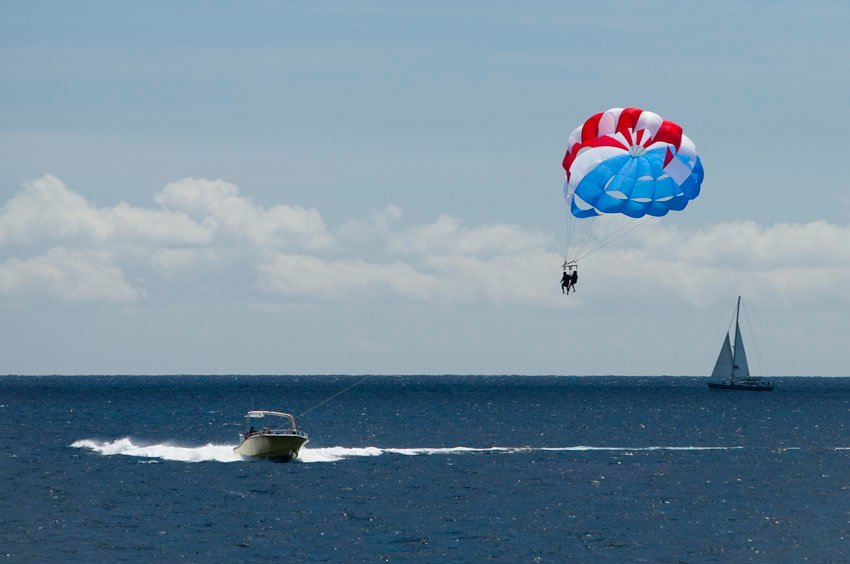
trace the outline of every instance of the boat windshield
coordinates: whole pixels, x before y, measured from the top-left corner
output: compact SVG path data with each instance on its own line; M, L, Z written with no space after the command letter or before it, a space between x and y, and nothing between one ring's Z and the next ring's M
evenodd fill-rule
M246 415L246 421L249 425L249 429L245 436L259 433L263 433L287 431L298 434L293 416L287 413L271 411L261 411L249 411ZM270 418L267 423L262 426L262 429L256 429L252 421L258 419L265 419ZM288 419L288 426L286 423Z

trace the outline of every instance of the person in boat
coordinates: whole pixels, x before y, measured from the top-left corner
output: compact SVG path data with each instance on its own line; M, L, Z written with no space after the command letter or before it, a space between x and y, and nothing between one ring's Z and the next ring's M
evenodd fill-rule
M245 438L247 438L252 435L257 431L255 429L252 425L247 432L245 434Z
M561 280L562 294L569 294L569 288L571 279L570 276L566 270L564 270Z
M576 289L575 287L578 279L577 269L572 271L569 282L569 288L571 288L575 293Z

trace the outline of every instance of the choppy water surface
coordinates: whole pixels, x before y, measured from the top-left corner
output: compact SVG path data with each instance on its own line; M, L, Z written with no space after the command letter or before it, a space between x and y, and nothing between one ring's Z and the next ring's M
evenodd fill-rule
M850 550L850 379L786 378L774 393L709 392L701 378L464 377L374 377L297 420L311 438L298 463L246 462L233 453L245 412L253 407L301 413L358 380L352 377L2 377L0 385L0 556L13 560L277 560L285 557L304 560L521 559L736 561L759 560L845 560Z

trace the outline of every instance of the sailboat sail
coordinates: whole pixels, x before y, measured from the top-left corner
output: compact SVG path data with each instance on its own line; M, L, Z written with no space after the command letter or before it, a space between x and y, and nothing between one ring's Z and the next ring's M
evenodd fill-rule
M734 376L738 378L748 378L750 375L747 359L739 326L736 319L736 332L734 354L734 359L735 363L734 370Z
M773 391L774 384L759 377L751 377L739 324L739 317L742 298L738 297L738 301L735 312L735 325L734 348L731 341L731 332L727 331L711 377L712 381L708 381L708 388L715 390L739 390L762 391Z
M733 374L733 356L728 332L727 331L720 353L718 357L712 373L712 378L730 378Z

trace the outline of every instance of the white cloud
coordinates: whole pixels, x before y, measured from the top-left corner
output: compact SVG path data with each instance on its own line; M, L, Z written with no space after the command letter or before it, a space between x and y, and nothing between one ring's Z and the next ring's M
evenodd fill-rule
M366 219L350 219L345 222L339 230L339 237L345 241L362 242L370 239L374 237L387 237L393 226L402 217L402 210L396 206L392 205L388 205L382 210L374 212Z
M764 227L750 221L721 223L690 234L656 225L649 226L639 235L635 246L626 250L606 249L584 264L607 273L602 283L614 297L628 299L633 296L664 301L674 296L698 307L728 302L730 295L743 294L751 301L781 307L804 303L829 308L838 303L850 304L850 295L846 290L850 284L850 227L842 227L819 221L802 224L782 224Z
M236 185L219 180L214 180L187 178L182 180L168 184L162 191L156 194L154 198L155 202L163 206L175 208L203 214L221 207L227 201L234 198L240 199L239 190Z
M497 224L471 228L463 226L459 220L447 215L441 215L433 224L414 227L390 237L389 244L390 250L395 253L428 255L432 254L451 255L499 255L519 253L542 248L547 242L547 237L540 231L526 231L514 225Z
M850 228L833 225L825 221L818 221L802 224L778 224L764 228L751 220L718 224L688 235L673 229L649 228L640 234L640 242L650 251L673 255L682 260L697 261L709 264L718 262L730 265L757 264L764 268L791 265L850 264Z
M48 174L28 183L0 209L0 245L21 243L58 242L65 244L70 239L79 243L94 242L99 244L129 240L136 244L209 245L224 237L244 241L259 248L293 247L313 250L330 248L334 243L318 211L297 206L281 205L264 208L254 205L250 200L239 195L238 187L220 180L186 179L167 185L154 199L162 207L150 209L122 203L109 207L97 207L87 202L83 196L71 190L59 179Z
M302 298L350 303L380 303L389 300L400 300L439 306L470 305L478 303L562 306L570 303L558 300L559 256L551 253L536 251L527 255L503 255L484 259L472 256L429 256L420 263L412 264L396 260L389 262L369 262L361 260L328 260L312 256L284 254L275 254L258 266L261 290L295 299Z
M483 303L498 304L563 305L568 302L558 301L558 284L560 257L543 249L546 237L538 231L526 231L517 226L498 224L475 227L464 226L458 219L442 214L434 223L397 230L392 229L402 212L392 205L364 220L349 220L340 231L340 237L349 241L364 241L377 235L386 241L387 255L384 260L340 259L277 253L259 266L260 286L263 290L291 299L305 298L349 303L368 302L376 303L389 299L443 306Z
M135 206L122 202L112 206L100 207L93 205L54 176L45 175L26 184L0 207L0 247L6 250L38 245L44 249L54 247L47 255L23 259L11 259L4 263L4 293L39 292L66 301L101 298L114 301L126 301L138 297L123 280L123 273L116 264L107 264L106 257L117 257L125 267L141 262L142 267L152 268L162 277L177 280L177 274L231 258L254 261L265 249L316 250L329 249L334 245L317 210L285 205L262 208L241 197L237 186L225 182L200 179L185 179L168 185L155 196L157 207ZM86 280L96 281L111 278L117 282L113 292L94 284L89 294L80 285Z
M276 253L258 267L260 278L259 284L263 290L291 297L317 299L335 302L352 302L398 296L418 301L431 302L443 291L442 285L438 279L419 272L409 265L399 261L381 264L370 263L360 260L325 260L312 256Z
M54 247L45 254L24 260L16 258L8 259L0 264L0 294L9 295L47 295L65 302L74 302L102 300L111 302L122 303L134 302L141 297L141 293L130 285L125 279L121 270L110 264L111 258L110 253L91 251L77 251Z
M28 183L0 208L0 245L19 243L60 242L65 243L69 240L103 242L120 238L137 242L147 242L181 244L201 244L210 242L212 234L209 228L198 224L185 214L164 210L152 210L134 207L122 202L112 207L99 208L91 205L80 195L68 189L62 181L52 175L46 175Z
M176 248L164 248L153 253L150 259L150 263L156 271L164 277L172 277L180 273L197 268L203 265L216 264L222 261L220 254L216 249Z
M336 231L346 254L328 232L318 210L285 205L262 208L241 195L235 185L218 180L186 179L168 185L154 197L158 207L145 208L122 203L109 207L95 207L49 174L28 184L0 208L0 244L6 251L40 241L53 249L45 254L0 262L0 294L41 294L65 301L101 299L118 302L138 300L143 291L129 285L120 267L152 270L172 285L185 284L182 273L237 264L251 268L262 299L287 302L379 303L386 300L442 306L519 304L531 307L576 306L588 303L598 310L629 302L667 303L672 300L698 307L727 303L731 294L744 293L749 300L782 307L805 302L826 310L836 304L850 304L850 228L821 221L763 226L751 221L722 223L689 233L652 222L582 260L579 297L562 298L558 285L561 257L551 246L554 241L543 232L506 224L470 226L446 214L424 225L402 225L402 210L390 205L364 219L350 218ZM208 277L211 284L236 284L244 277Z
M219 231L233 237L245 239L260 247L296 246L313 250L330 248L333 244L333 239L326 230L321 215L317 210L304 208L299 206L277 205L267 209L255 205L248 199L239 195L238 186L219 180L187 178L167 185L162 191L155 196L155 201L162 206L188 212L208 223L216 225Z
M129 205L125 203L121 203L105 211L107 221L113 228L113 232L116 238L139 243L149 242L168 244L203 245L211 242L214 235L210 221L199 225L184 214L163 210L150 210Z
M558 288L560 256L541 245L541 235L510 226L463 227L458 220L442 216L432 224L386 233L389 255L385 261L337 260L301 255L277 255L259 268L262 289L288 298L364 302L393 298L436 305L487 304L523 304L530 307L573 306L583 304L605 310L629 303L666 305L673 301L699 307L725 304L739 292L755 303L784 307L801 302L828 308L837 303L850 303L846 289L850 283L850 228L820 222L762 227L752 222L722 223L690 234L652 223L634 235L595 253L582 262L578 297L563 299ZM405 261L388 258L403 251Z
M424 260L424 265L435 278L441 281L451 302L459 303L522 304L529 306L548 307L575 305L571 302L561 299L559 282L560 276L559 266L561 259L559 255L540 249L534 249L525 253L505 254L484 258L472 256L451 255L443 256L431 255Z

